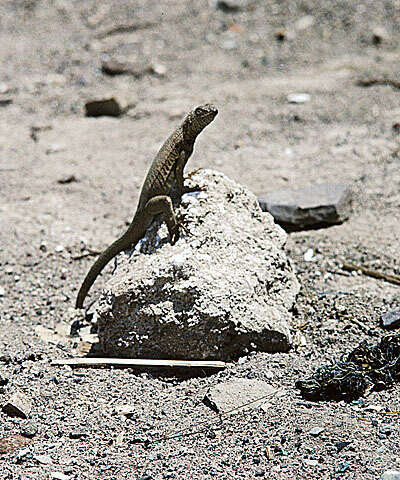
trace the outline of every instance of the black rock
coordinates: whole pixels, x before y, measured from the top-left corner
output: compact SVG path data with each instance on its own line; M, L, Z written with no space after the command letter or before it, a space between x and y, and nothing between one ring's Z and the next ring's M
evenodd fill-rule
M108 98L110 99L105 99L90 101L85 104L85 108L86 116L88 117L111 116L116 117L121 116L122 110L118 102L113 98Z

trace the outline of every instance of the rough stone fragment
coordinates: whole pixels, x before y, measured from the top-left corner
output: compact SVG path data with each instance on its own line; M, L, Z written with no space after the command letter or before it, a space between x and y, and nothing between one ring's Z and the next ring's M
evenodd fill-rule
M270 212L277 222L284 225L298 227L308 227L326 224L334 224L341 223L349 217L352 196L350 187L342 184L328 184L311 185L297 190L281 190L261 195L258 199L262 210Z
M232 381L221 383L211 388L204 398L203 401L206 405L218 413L228 412L245 405L247 406L243 408L258 408L269 401L277 390L269 384L263 381L252 379L239 378Z
M110 116L117 117L121 115L122 111L121 107L114 97L108 99L104 99L89 101L85 105L86 116L91 117L106 116Z
M310 435L315 436L319 436L325 429L322 427L317 427L319 426L312 428L309 432Z
M400 470L387 470L381 475L380 480L400 480Z
M381 316L382 326L385 328L391 329L392 328L396 328L400 326L400 309L397 309L389 311Z
M32 406L30 399L22 392L18 390L14 390L14 391L9 399L6 403L2 408L3 412L11 416L17 416L23 418L27 418L31 410Z
M226 13L234 13L244 9L249 6L249 0L215 0L211 3L214 3L216 8Z
M17 434L13 434L5 437L0 438L0 454L5 454L22 448L31 443L31 440L21 435Z
M179 241L171 245L165 223L158 219L130 255L120 254L120 264L99 300L96 309L101 347L107 355L122 357L228 360L247 353L252 350L273 351L286 351L292 345L287 323L299 286L283 249L287 237L286 233L274 223L271 216L261 211L253 194L219 173L211 171L199 171L190 177L194 184L203 185L207 190L184 195L178 213L183 218L189 234L182 230Z

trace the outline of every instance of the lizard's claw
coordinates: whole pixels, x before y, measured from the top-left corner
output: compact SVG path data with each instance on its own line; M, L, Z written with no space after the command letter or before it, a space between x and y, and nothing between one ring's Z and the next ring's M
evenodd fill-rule
M206 191L206 187L204 186L195 185L195 186L190 187L184 186L182 190L182 195L188 193L190 193L200 191Z
M170 237L170 241L173 246L178 240L180 236L180 225L178 221L172 230L171 228L169 232Z

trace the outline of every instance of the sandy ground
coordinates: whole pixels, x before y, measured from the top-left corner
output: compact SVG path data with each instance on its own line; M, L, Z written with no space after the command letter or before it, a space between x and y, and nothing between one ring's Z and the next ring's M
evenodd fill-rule
M400 202L399 137L391 126L400 120L400 90L381 84L364 89L356 84L361 77L400 79L400 5L398 1L242 1L238 12L224 11L205 1L64 1L14 0L0 4L0 151L0 288L0 376L9 378L0 402L5 403L9 391L17 387L31 398L33 408L27 420L12 418L0 411L0 437L29 432L35 435L23 454L14 451L0 457L1 479L48 479L54 471L73 479L256 479L377 479L386 469L400 467L399 416L400 406L398 387L351 403L303 401L293 382L308 375L318 366L352 349L362 340L376 342L384 333L379 323L380 314L400 306L397 286L363 276L344 274L339 266L345 259L399 275ZM54 329L66 316L92 259L72 260L87 248L102 249L119 236L132 217L145 173L159 147L189 109L204 102L216 103L221 113L199 139L188 168L204 167L219 170L257 193L330 181L351 184L354 191L353 214L348 222L331 228L290 234L287 247L302 286L292 324L293 333L302 340L288 354L255 353L219 373L191 378L126 370L70 370L49 365L52 359L68 356L77 341L66 339L57 345L44 343L34 331L38 325ZM220 381L239 377L263 379L285 392L268 410L254 409L228 415L221 420L201 402L206 390ZM108 77L101 72L101 60L108 56L124 60L166 66L166 75ZM120 118L85 118L84 101L106 94L135 106ZM303 105L288 104L286 96L298 92L309 93L312 99ZM90 294L94 300L113 268L109 266ZM134 413L127 419L115 412L121 404L131 404ZM114 26L134 24L132 31L107 34ZM165 440L165 435L189 428L190 435ZM315 252L313 262L305 262L303 256L310 247ZM316 425L325 428L316 438L308 433ZM46 127L32 140L31 127ZM74 174L76 183L57 183ZM209 419L209 426L201 428L195 423ZM367 409L370 405L385 407L381 412ZM146 445L137 441L147 438L155 441ZM341 451L336 442L350 442ZM285 28L282 41L275 30Z

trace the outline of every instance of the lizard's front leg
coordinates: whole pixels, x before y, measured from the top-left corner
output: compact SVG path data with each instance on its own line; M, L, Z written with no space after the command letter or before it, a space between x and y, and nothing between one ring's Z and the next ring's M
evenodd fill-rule
M160 195L152 198L147 202L144 208L144 213L148 214L148 215L153 217L159 214L162 214L167 226L171 241L173 245L179 238L179 223L176 218L171 199L168 195Z
M196 185L192 187L184 187L184 180L183 171L188 159L188 154L184 151L182 151L179 159L176 165L175 170L175 177L179 194L181 196L186 193L205 190L203 187Z

